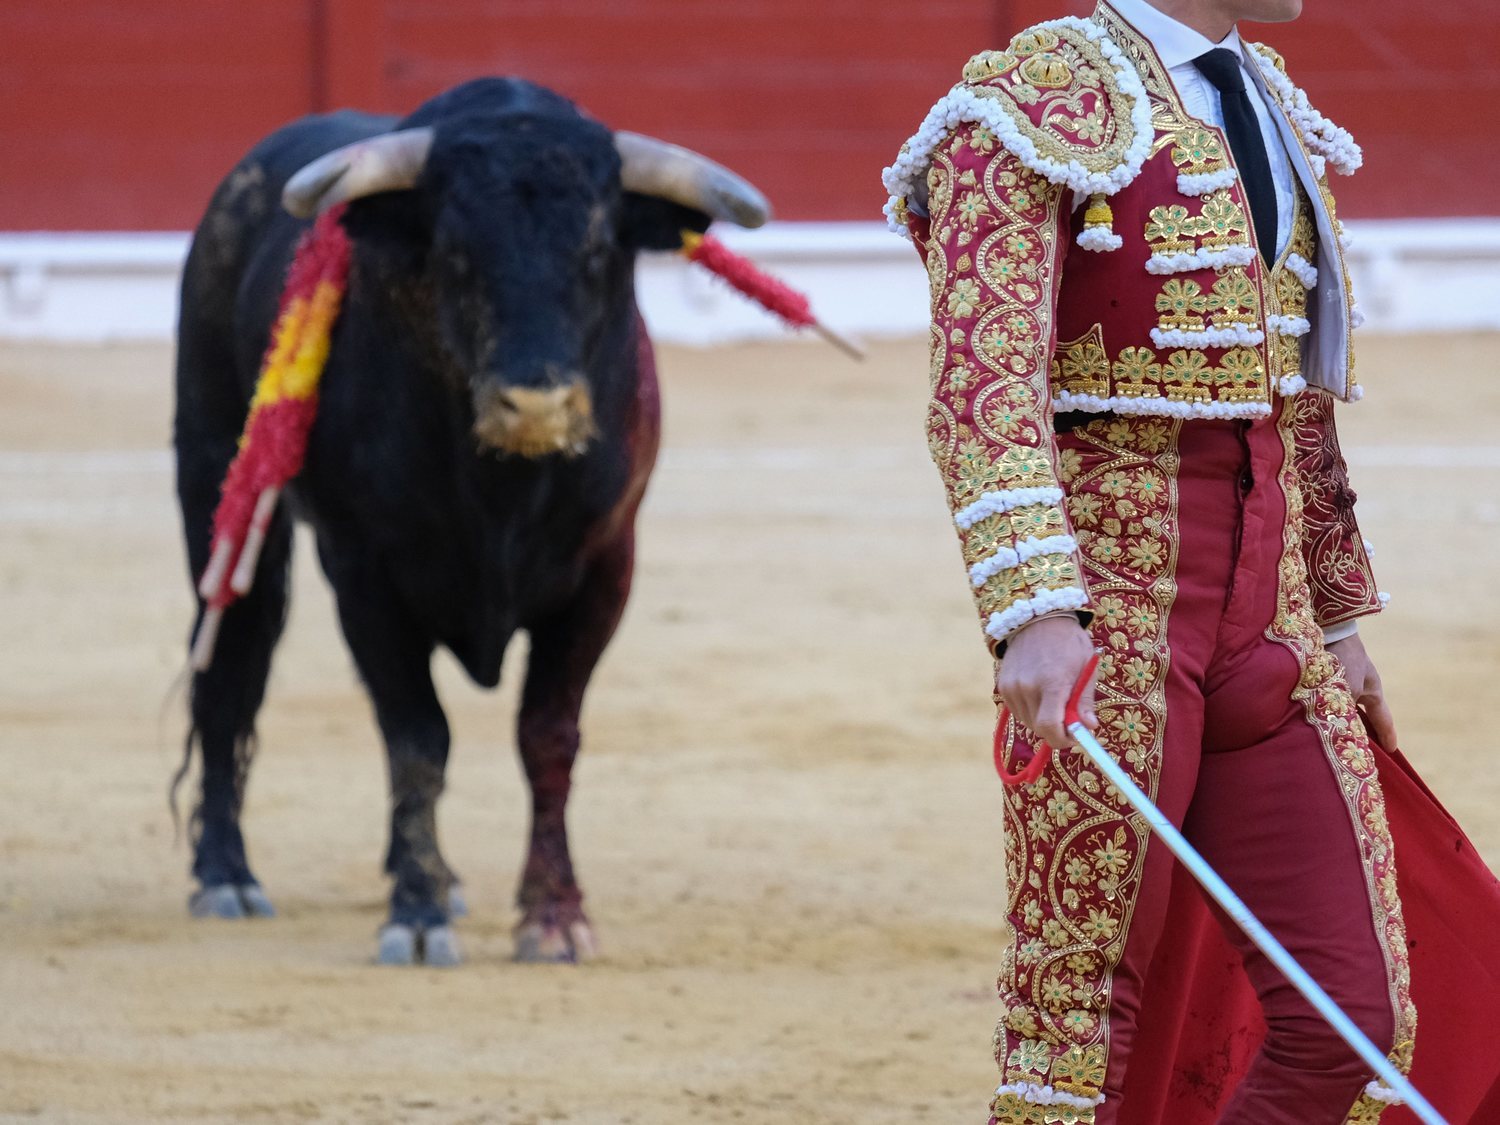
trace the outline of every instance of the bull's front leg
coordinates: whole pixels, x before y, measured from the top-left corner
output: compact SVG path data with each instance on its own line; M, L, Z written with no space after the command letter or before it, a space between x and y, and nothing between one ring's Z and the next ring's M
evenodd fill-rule
M371 699L387 750L391 806L391 836L385 867L393 880L389 919L380 932L377 959L384 964L456 965L461 959L451 921L456 879L439 851L436 823L437 801L442 792L450 742L449 728L430 675L433 643L401 615L397 602L358 561L346 567L331 565L325 553L325 566L334 585L344 634Z
M572 768L580 745L579 718L585 689L599 658L618 625L629 592L634 556L634 532L628 528L596 558L577 597L565 611L531 628L531 653L518 723L519 747L532 796L531 840L518 895L522 917L516 931L516 960L533 962L572 962L592 957L597 950L571 860L565 818Z
M457 897L457 882L438 849L436 807L444 787L449 730L434 693L429 707L395 716L376 705L387 748L391 806L391 839L386 868L393 881L389 920L380 932L377 959L382 964L456 965L462 960L451 922Z

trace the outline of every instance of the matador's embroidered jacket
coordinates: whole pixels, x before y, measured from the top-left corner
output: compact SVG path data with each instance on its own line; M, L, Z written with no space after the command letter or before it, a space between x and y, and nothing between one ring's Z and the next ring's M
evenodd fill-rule
M1227 140L1218 128L1189 116L1153 48L1103 2L1090 20L1053 20L1020 33L1006 50L978 54L885 173L890 223L914 240L928 267L932 304L930 450L944 477L985 632L996 645L1039 613L1090 605L1063 501L1053 435L1055 413L1080 411L1196 418L1250 418L1270 415L1276 396L1292 396L1307 531L1304 546L1318 624L1327 628L1380 609L1334 429L1333 403L1358 399L1349 334L1357 322L1327 168L1350 174L1362 158L1350 135L1321 116L1287 77L1279 54L1255 44L1260 81L1300 184L1292 238L1270 266L1262 258ZM1128 550L1129 525L1112 532Z

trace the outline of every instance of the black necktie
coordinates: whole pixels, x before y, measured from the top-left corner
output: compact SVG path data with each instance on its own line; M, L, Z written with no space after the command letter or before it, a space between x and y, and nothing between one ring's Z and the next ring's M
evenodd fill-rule
M1274 184L1262 132L1245 86L1238 53L1225 48L1215 48L1192 60L1195 66L1219 92L1227 137L1239 174L1250 204L1255 231L1261 254L1268 265L1275 261L1277 246L1277 210Z

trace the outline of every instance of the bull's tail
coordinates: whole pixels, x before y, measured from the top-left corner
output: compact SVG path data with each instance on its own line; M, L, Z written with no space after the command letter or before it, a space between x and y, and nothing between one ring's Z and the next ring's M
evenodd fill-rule
M169 685L161 702L158 714L158 751L162 750L163 734L178 702L189 688L193 670L186 660ZM180 842L182 825L177 797L180 786L190 770L192 753L196 735L191 729L186 737L180 762L170 781L167 793L169 810L171 814L174 828L174 843Z
M168 800L174 828L175 839L181 840L183 824L178 797L181 786L192 770L195 750L201 750L201 735L196 727L191 727L183 739L182 755L169 783ZM259 747L258 737L253 733L235 741L232 756L232 809L236 820L243 807L244 796L250 770ZM202 840L204 816L204 801L201 789L187 821L190 844L196 849Z

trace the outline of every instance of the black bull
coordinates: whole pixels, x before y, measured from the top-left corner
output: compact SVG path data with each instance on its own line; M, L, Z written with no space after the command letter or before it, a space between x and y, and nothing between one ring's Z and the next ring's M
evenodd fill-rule
M450 916L460 909L457 880L438 849L434 812L443 784L450 732L429 671L434 648L445 645L479 685L496 686L506 645L518 629L530 634L530 658L518 720L518 745L532 793L531 842L519 889L518 958L574 959L593 947L563 822L585 688L626 604L633 564L635 515L659 446L658 393L651 347L635 305L633 267L638 250L678 248L683 228L702 231L715 216L753 225L766 217L755 189L700 157L644 138L615 135L557 95L523 81L489 79L457 86L401 121L349 111L297 121L260 142L220 185L194 237L183 280L174 436L188 561L195 580L209 560L212 513L236 447L293 248L308 223L282 210L280 199L304 214L351 199L344 220L354 248L343 311L336 325L304 466L275 513L250 593L227 610L212 664L193 678L189 746L202 754L202 793L194 816L193 913L235 917L272 911L248 863L239 821L258 710L286 614L294 516L311 525L349 649L373 704L389 758L391 911L379 954L386 961L455 962Z

